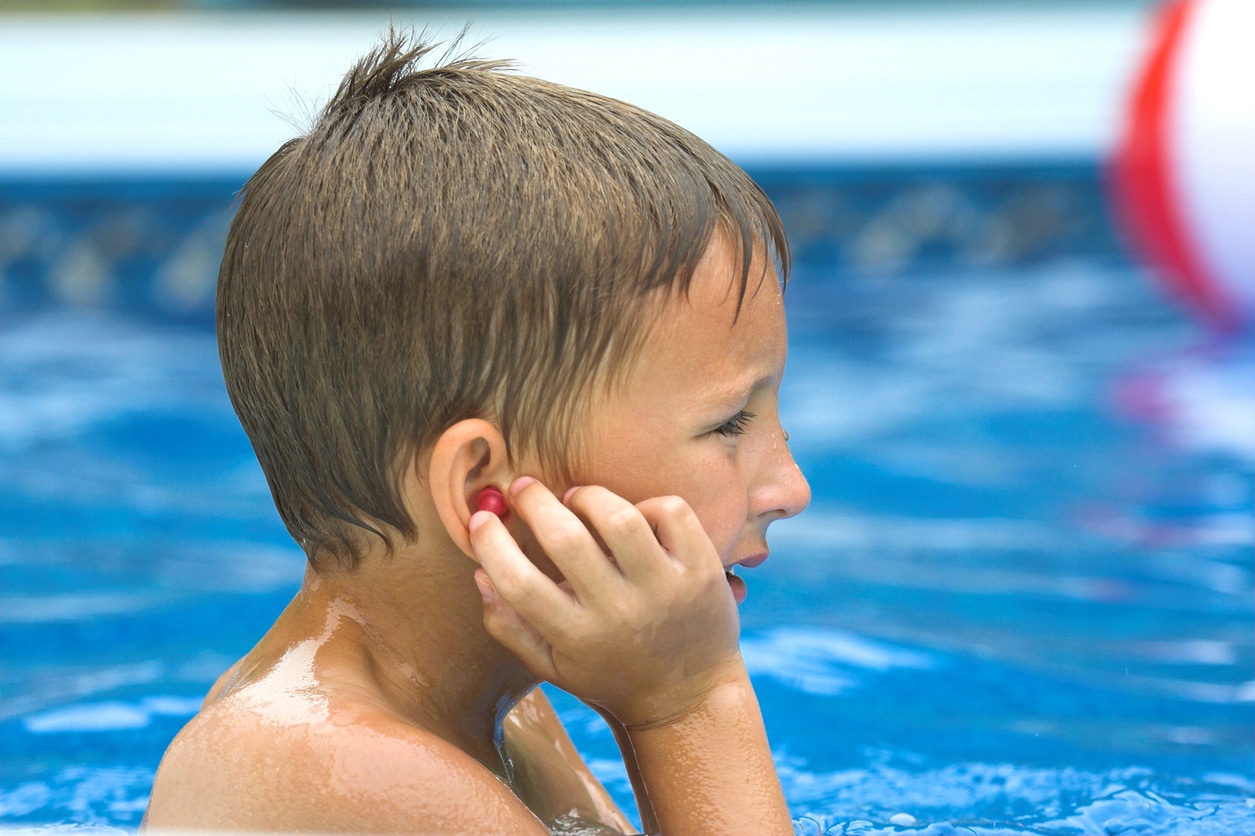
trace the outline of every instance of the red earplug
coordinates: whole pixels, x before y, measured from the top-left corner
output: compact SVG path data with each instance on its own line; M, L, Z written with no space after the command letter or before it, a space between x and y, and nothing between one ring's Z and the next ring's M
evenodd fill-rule
M490 486L483 489L479 494L476 501L477 511L487 511L503 519L509 513L502 492L494 486Z

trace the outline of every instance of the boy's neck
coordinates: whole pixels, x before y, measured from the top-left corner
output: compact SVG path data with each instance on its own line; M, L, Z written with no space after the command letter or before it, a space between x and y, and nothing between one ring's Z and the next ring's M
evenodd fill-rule
M308 570L300 592L289 607L308 630L322 624L321 643L316 664L320 674L325 670L329 686L336 679L381 698L392 710L472 755L499 774L505 770L498 744L502 719L538 681L517 659L487 634L483 626L483 606L472 577L475 565L451 544L444 549L399 548L393 554L368 556L355 571Z

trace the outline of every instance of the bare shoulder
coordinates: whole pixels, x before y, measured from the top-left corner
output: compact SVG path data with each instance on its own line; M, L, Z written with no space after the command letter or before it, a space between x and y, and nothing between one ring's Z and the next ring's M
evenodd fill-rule
M367 701L331 700L316 691L263 692L248 687L227 694L206 706L173 741L158 770L146 820L146 827L393 833L549 833L503 781L464 752L440 738Z
M234 682L246 660L240 659L228 668L215 682L208 692L201 705L202 710L216 701Z

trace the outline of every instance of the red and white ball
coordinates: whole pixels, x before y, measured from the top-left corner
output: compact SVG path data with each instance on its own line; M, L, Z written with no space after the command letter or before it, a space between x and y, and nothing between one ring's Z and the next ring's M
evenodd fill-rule
M1112 196L1139 253L1157 267L1172 290L1213 325L1224 331L1255 330L1255 0L1176 0L1163 6L1155 35L1128 103L1124 130L1113 164Z

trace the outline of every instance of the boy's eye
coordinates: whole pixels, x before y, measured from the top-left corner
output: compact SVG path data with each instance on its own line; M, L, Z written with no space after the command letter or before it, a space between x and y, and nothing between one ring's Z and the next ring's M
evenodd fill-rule
M745 410L740 410L728 420L712 431L715 433L727 437L739 436L745 432L748 425L755 415Z

